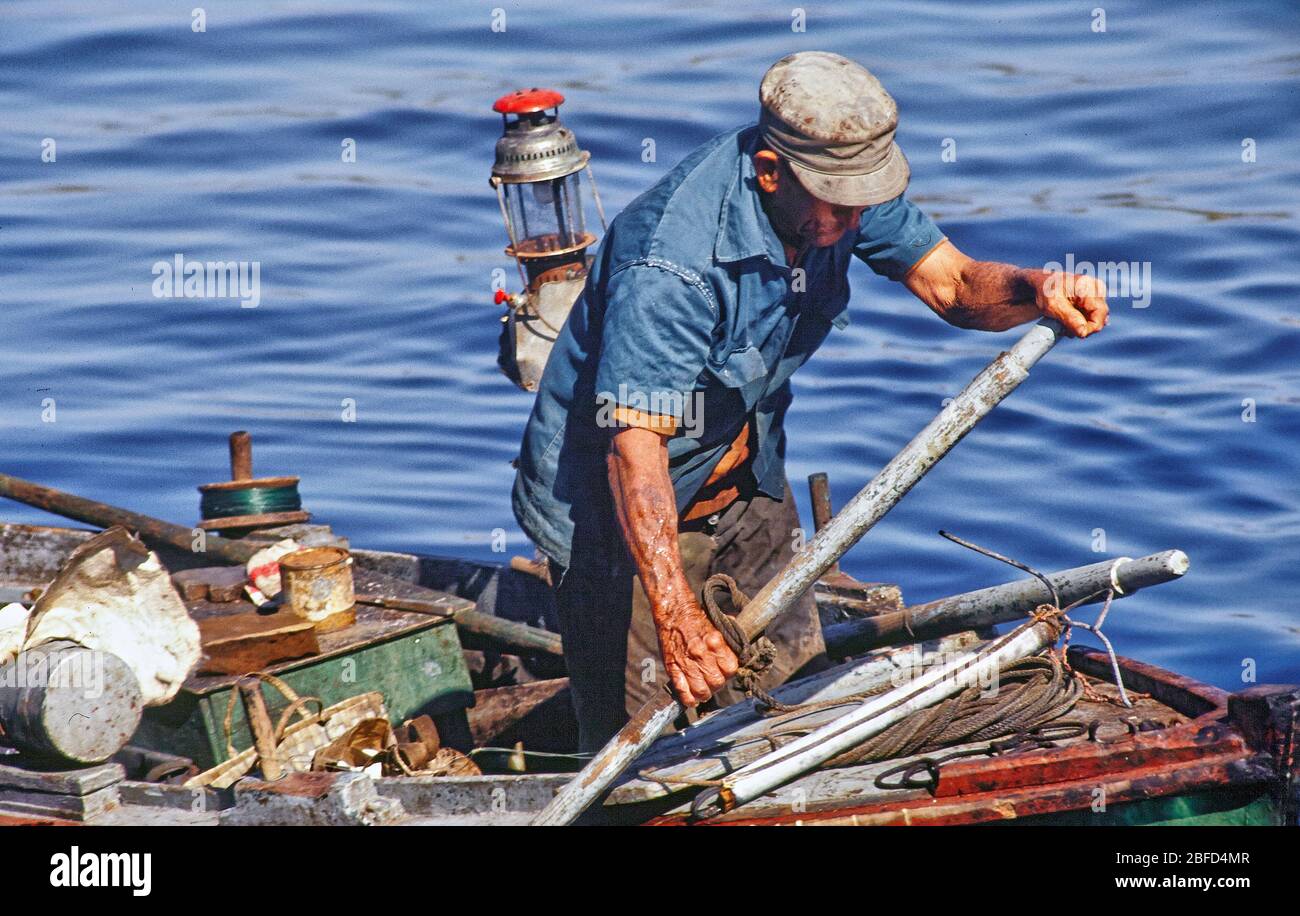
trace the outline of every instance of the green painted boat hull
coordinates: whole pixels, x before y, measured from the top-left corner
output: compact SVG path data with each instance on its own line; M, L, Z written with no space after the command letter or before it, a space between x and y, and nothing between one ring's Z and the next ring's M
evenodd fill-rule
M1111 806L1105 812L1095 812L1089 809L1033 816L1002 822L1007 825L1040 826L1279 826L1282 816L1274 799L1266 790L1258 787L1235 789L1228 788L1150 799Z

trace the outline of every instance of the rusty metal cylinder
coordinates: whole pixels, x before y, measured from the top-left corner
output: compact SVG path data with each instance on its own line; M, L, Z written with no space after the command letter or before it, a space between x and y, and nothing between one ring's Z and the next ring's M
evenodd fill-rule
M282 587L284 594L284 607L294 614L313 623L317 632L328 632L352 625L356 620L351 557L347 550L336 547L317 547L300 550L286 555L279 560Z
M86 765L104 761L124 747L140 723L143 705L139 682L130 667L116 654L87 648L67 640L53 640L21 652L17 657L0 667L0 724L6 741L18 749L35 757Z

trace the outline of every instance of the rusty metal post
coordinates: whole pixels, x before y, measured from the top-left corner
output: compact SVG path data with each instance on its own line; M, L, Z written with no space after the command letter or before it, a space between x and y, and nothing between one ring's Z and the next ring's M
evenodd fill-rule
M1062 331L1059 323L1050 319L1040 320L1009 350L998 355L825 526L786 567L750 600L736 620L751 639L802 596L845 551L849 549L985 416L1026 379L1031 368L1054 346ZM675 697L666 689L646 703L631 720L558 794L532 823L539 825L571 824L657 738L682 710Z
M831 519L833 515L828 476L825 472L816 472L808 477L812 513L814 524L814 533L820 532ZM827 569L827 575L835 575L840 572L838 560Z
M247 431L236 431L229 436L231 479L235 481L249 480L253 478L252 470L251 437Z

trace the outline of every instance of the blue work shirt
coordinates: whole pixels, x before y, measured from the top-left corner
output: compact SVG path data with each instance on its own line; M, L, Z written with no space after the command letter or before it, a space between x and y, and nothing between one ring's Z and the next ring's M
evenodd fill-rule
M583 560L613 562L624 550L613 513L605 460L611 434L621 428L610 421L614 406L674 419L678 427L667 443L669 467L679 513L685 510L749 420L753 420L751 470L758 490L780 500L784 482L784 416L792 397L788 378L820 345L832 328L847 325L849 257L855 254L878 273L897 280L944 238L930 219L902 196L864 211L857 234L848 231L836 245L806 250L802 263L792 270L761 203L752 156L758 148L757 126L723 132L699 148L619 213L600 245L585 286L551 352L524 435L512 500L518 524L546 555L565 568Z

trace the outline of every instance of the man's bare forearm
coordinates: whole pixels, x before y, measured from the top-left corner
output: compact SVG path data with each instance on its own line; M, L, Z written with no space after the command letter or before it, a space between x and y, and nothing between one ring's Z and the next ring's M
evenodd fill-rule
M737 669L738 659L701 609L683 572L677 539L678 516L674 489L669 475L666 442L658 433L632 427L614 434L608 456L608 478L620 528L646 593L657 630L664 669L678 699L687 707L706 701Z
M677 539L678 519L674 489L668 472L666 447L661 436L647 430L629 429L617 434L611 442L607 461L609 482L620 528L652 608L658 616L661 610L692 605L693 596L682 568Z
M974 330L1002 331L1036 319L1042 315L1036 300L1037 286L1045 272L999 262L971 260L962 267L953 302L944 312L943 318L955 326Z
M957 249L948 239L944 239L912 268L903 279L905 285L948 323L965 329L1003 331L1045 315L1061 322L1066 332L1074 336L1085 337L1105 326L1108 316L1105 287L1092 277L1019 267L1006 263L974 260Z

